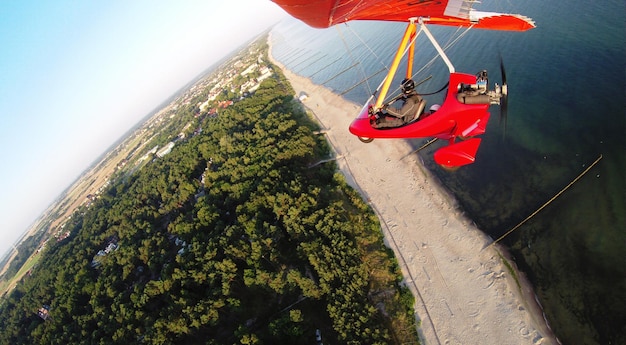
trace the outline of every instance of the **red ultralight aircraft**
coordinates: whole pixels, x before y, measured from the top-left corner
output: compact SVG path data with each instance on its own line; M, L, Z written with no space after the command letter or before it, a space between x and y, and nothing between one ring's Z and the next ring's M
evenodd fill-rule
M290 14L315 28L324 28L353 20L373 20L409 22L387 75L381 84L377 98L371 97L358 116L349 127L350 132L364 142L370 142L375 138L418 138L433 137L449 141L447 145L437 150L434 155L435 162L446 168L454 168L473 163L482 139L474 137L484 133L490 116L488 109L491 104L499 104L504 100L502 107L504 112L506 104L507 89L505 73L501 62L502 86L495 85L494 90L488 90L486 70L476 75L455 72L453 65L426 25L429 24L497 30L525 31L535 27L534 21L524 16L518 15L476 11L471 8L475 0L425 0L409 1L387 0L316 0L272 0ZM371 116L382 111L393 78L405 53L408 52L408 60L412 62L414 58L415 39L423 31L451 72L446 97L439 110L432 114L422 113L423 107L414 115L412 120L402 126L393 128L376 128L372 126ZM412 64L408 62L405 78L412 78Z

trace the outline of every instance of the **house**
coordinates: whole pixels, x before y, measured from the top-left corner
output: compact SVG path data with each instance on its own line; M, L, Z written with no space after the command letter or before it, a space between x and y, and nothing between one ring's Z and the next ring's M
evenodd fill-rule
M110 253L112 251L117 250L118 246L117 244L112 242L108 244L104 251L106 254Z
M257 70L258 66L256 63L248 67L248 68L239 74L242 76L244 76Z
M48 305L43 305L38 311L38 315L41 319L46 320L50 317L49 310L50 310L50 306Z
M173 142L169 142L168 144L156 153L157 157L161 158L170 153L173 148L175 145L175 143Z

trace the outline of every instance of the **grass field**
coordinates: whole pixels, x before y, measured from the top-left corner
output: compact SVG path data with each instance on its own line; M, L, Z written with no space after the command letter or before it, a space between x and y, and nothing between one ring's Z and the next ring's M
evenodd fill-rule
M37 252L32 255L27 260L20 270L19 270L17 274L10 279L5 281L4 280L0 282L0 295L3 295L10 290L15 287L18 281L20 281L28 271L32 269L39 261L41 257L41 253Z

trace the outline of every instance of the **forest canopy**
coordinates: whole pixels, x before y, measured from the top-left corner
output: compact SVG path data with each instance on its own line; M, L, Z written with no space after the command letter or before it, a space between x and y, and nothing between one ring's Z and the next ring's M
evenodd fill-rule
M171 153L146 165L124 178L118 178L95 203L72 218L66 226L72 234L67 238L49 246L38 266L3 300L0 309L0 344L167 344L172 343L233 344L298 344L315 342L317 329L327 343L358 344L417 343L417 334L413 309L413 296L401 283L402 277L392 252L384 245L379 222L369 207L346 182L333 162L312 166L331 155L325 137L314 134L316 127L294 96L290 85L277 70L272 77L265 80L251 97L241 99L215 116L201 119L202 133L178 142Z

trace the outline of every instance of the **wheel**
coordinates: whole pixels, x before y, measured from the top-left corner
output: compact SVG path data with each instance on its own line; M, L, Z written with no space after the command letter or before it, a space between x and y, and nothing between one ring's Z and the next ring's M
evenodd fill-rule
M459 170L460 166L453 166L441 165L440 163L440 167L449 172L454 172L458 170Z
M364 143L369 143L373 141L374 139L375 138L359 137L358 138L359 140Z

